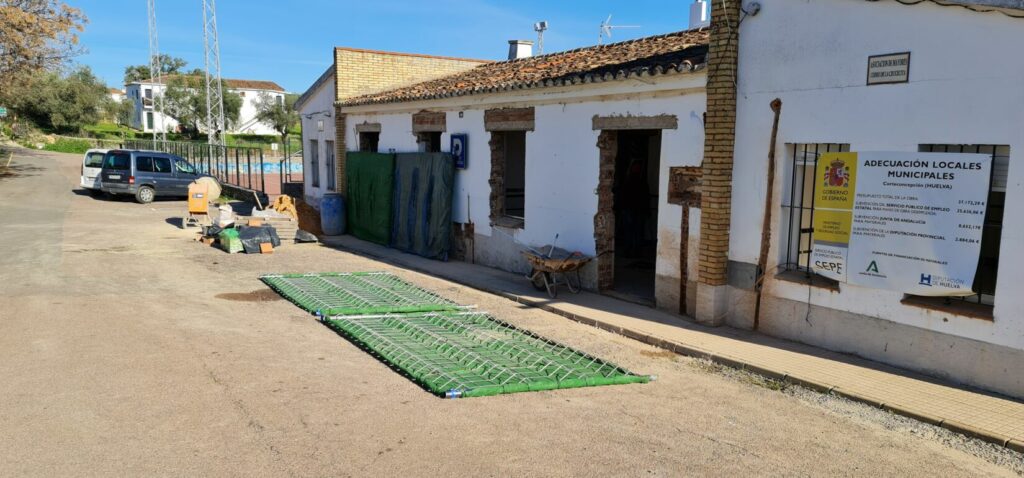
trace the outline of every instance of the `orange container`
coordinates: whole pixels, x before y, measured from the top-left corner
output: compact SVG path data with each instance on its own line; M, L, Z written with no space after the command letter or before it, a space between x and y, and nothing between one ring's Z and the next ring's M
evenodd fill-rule
M188 210L190 214L207 214L209 205L208 188L206 184L196 183L190 184L188 192Z

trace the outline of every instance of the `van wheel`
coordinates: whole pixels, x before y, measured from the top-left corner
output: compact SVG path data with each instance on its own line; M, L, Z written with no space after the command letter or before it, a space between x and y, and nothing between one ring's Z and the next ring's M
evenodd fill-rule
M155 196L155 192L153 188L148 186L141 186L137 191L135 198L138 203L143 204L147 204L153 201Z

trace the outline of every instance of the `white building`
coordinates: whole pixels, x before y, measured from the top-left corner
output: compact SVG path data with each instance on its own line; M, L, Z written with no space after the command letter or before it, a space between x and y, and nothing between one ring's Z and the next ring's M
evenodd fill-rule
M767 154L773 119L768 104L777 97L783 102L776 153L779 162L774 187L772 233L758 331L849 353L1017 396L1024 394L1024 215L1011 213L1024 204L1024 88L1024 58L1016 48L1024 42L1024 3L1019 0L926 2L908 6L895 1L824 0L812 2L763 2L760 12L743 20L739 28L739 61L729 269L728 324L749 329L754 323L752 280L758 260L766 190ZM979 268L973 290L979 294L966 299L924 298L895 291L831 282L808 272L809 202L801 212L801 186L811 188L816 179L807 166L823 151L981 152L994 158ZM909 60L909 77L898 83L869 85L869 57L889 54Z
M340 99L376 92L469 69L488 61L482 60L339 47L334 49L334 62L296 102L294 107L300 114L302 127L304 195L306 202L318 207L320 199L324 193L339 191L339 185L337 181L339 165L335 161L339 151L344 149L344 143L337 142L335 126L336 116L336 102ZM339 84L336 78L344 78Z
M126 98L126 94L124 90L113 88L109 88L108 91L111 99L115 102L119 103Z
M256 102L261 94L268 94L283 105L285 92L283 88L272 81L254 80L222 79L222 81L229 93L240 95L242 102L238 122L227 133L271 135L278 134L272 127L256 119ZM135 106L131 126L145 132L161 131L174 132L179 124L173 118L154 112L153 100L164 92L168 78L164 78L162 84L147 80L126 84L126 96L133 101Z
M614 44L488 64L460 73L394 90L339 101L345 122L338 133L350 150L408 152L449 150L453 134L467 135L467 167L456 171L452 218L465 260L512 271L522 271L528 266L519 253L525 246L538 247L557 241L559 247L598 257L584 271L585 286L652 302L666 309L679 310L682 266L695 276L695 244L682 236L681 220L692 205L669 196L670 179L700 166L703 148L703 115L706 103L704 66L708 39L707 30L692 30ZM696 213L687 223L689 232L698 230ZM523 42L513 42L512 53L522 54Z

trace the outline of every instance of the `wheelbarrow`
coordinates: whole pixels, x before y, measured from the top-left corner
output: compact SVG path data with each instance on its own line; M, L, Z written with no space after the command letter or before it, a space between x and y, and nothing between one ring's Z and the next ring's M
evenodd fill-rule
M531 270L527 277L537 291L546 291L551 298L557 297L557 286L565 284L572 293L579 293L581 289L581 280L579 270L594 258L578 252L572 252L556 249L551 245L546 255L542 254L535 250L525 250L521 252L524 257L530 264Z

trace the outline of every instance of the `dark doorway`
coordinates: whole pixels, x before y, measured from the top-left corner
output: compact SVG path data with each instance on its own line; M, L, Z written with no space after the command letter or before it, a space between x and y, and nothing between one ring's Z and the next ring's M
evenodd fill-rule
M366 152L378 152L380 132L359 132L359 151Z
M441 132L421 132L417 134L417 142L420 152L441 152Z
M615 226L615 250L613 291L646 302L653 302L655 289L655 268L657 253L658 191L660 164L661 130L624 130L618 132L614 182L613 186Z

